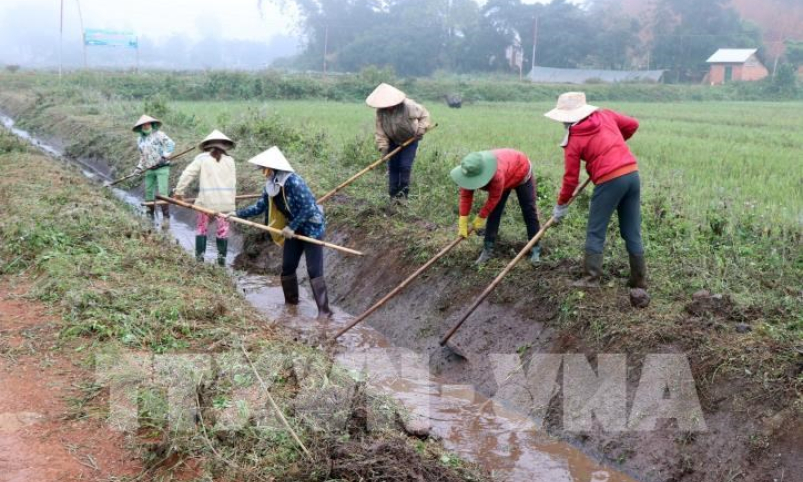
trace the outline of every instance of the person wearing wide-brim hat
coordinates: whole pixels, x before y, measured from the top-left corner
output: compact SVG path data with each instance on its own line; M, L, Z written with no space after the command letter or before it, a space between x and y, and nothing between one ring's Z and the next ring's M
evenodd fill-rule
M566 134L561 145L564 149L565 169L562 186L553 215L558 221L565 216L568 208L566 204L578 185L581 160L585 162L586 170L595 187L591 200L585 247L584 277L573 284L578 287L599 287L603 261L603 251L608 224L614 211L618 214L620 233L625 242L629 257L631 271L628 284L633 288L646 289L646 268L641 234L640 183L637 161L626 143L638 129L639 124L636 119L608 110L602 110L587 103L585 94L580 92L568 92L559 97L556 108L544 114L547 118L563 123L566 129Z
M138 134L137 143L140 154L140 159L134 173L139 174L145 171L144 180L144 200L153 203L157 189L160 195L167 195L170 171L169 159L175 148L175 143L161 130L162 122L147 115L142 115L134 126L132 130ZM165 204L161 206L163 217L162 226L165 230L169 225L169 205ZM155 205L148 205L148 214L152 221L155 217Z
M406 200L409 194L410 178L419 143L431 125L429 112L422 106L406 96L404 92L390 85L382 83L367 97L366 102L368 106L376 109L376 120L375 139L378 148L384 156L412 138L417 139L388 160L389 194L392 202Z
M185 192L192 182L198 179L198 195L194 202L197 206L224 213L228 213L236 209L236 171L234 159L227 153L236 147L234 142L220 131L214 130L198 145L201 152L183 171L174 190L174 198L183 199ZM216 220L216 233L217 261L220 266L225 265L230 227L229 220L219 215ZM208 214L198 212L197 218L195 258L202 262L206 249L208 228L211 218Z
M261 168L266 179L266 182L261 199L253 205L237 211L236 216L242 218L253 217L265 212L267 225L281 230L281 235L271 235L275 243L283 247L283 256L281 282L286 304L295 305L299 303L298 279L296 273L302 254L305 256L307 269L314 299L318 308L318 316L322 318L331 315L324 275L324 255L322 246L305 242L296 238L296 234L320 240L324 237L326 223L322 207L318 205L312 192L302 177L296 173L279 148L275 146L247 161Z
M504 208L510 194L514 189L517 195L527 230L528 240L535 236L540 228L536 206L537 194L536 182L531 163L525 154L514 149L505 148L471 153L464 157L460 165L454 168L449 175L459 187L459 209L458 232L460 236L468 237L469 215L472 207L474 192L479 189L488 192L487 200L474 219L473 228L478 234L485 228L484 249L475 263L484 265L492 256ZM539 261L541 250L540 245L536 245L531 252L530 260L534 265Z

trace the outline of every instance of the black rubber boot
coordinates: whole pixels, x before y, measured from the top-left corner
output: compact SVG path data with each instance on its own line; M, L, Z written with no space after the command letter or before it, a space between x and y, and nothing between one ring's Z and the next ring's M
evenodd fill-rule
M147 215L152 223L153 222L155 221L155 206L147 206Z
M204 261L204 255L206 250L207 240L207 236L196 235L195 252L195 256L197 261L202 262Z
M309 280L315 301L318 308L318 318L325 318L330 317L332 313L329 307L327 288L323 276Z
M285 303L291 305L297 305L299 302L299 292L298 281L297 277L294 273L293 275L281 276L281 284L285 299Z
M217 259L217 264L220 266L225 266L226 260L228 241L228 239L216 238L216 245L218 254Z
M586 251L584 261L584 277L572 284L574 287L581 288L600 288L600 279L602 274L603 254L587 252Z
M629 253L630 274L628 286L632 288L640 288L646 290L647 288L646 273L646 266L645 259L643 254L638 255L630 254Z
M163 217L161 226L163 230L168 230L170 226L170 220L169 205L167 204L163 204L162 206L161 204L162 217Z

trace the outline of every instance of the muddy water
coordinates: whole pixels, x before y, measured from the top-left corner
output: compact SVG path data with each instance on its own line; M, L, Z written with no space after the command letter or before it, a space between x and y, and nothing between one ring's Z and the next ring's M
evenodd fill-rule
M339 339L340 349L336 360L347 368L363 373L371 389L391 396L405 406L419 423L430 427L430 433L441 439L446 448L466 459L476 461L492 473L496 480L515 482L632 482L632 478L600 465L572 445L554 440L543 434L529 418L479 394L470 386L450 384L430 374L428 359L408 349L396 347L380 333L363 323ZM317 310L308 292L302 287L302 301L298 307L286 307L276 278L236 272L232 274L249 302L277 322L296 330L304 337L315 340L334 333L351 319L350 315L333 307L335 314L330 320L319 322L315 319ZM188 210L172 209L170 231L176 242L190 252L194 250L194 214ZM50 155L63 159L61 152L14 127L11 119L0 116L5 127ZM103 181L109 180L106 167L69 159L78 164L88 178ZM115 195L140 210L141 197L135 193L115 189ZM241 238L235 234L231 241L227 259L229 265L241 248ZM207 251L207 260L215 259L214 243L210 243L212 249ZM299 273L306 271L302 266Z

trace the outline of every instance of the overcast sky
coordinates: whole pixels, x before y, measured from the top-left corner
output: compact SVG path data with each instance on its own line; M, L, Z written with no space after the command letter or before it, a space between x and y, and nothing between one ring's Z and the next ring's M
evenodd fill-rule
M84 28L95 28L135 32L140 37L157 44L174 35L180 35L191 43L210 38L234 39L268 43L275 37L296 36L297 18L292 9L280 10L274 0L263 0L261 11L258 5L260 0L64 0L64 58L80 54L82 41L81 18ZM46 58L53 63L58 47L60 0L0 0L0 63L28 63ZM547 3L551 0L523 0L527 3ZM291 1L283 2L292 5Z
M64 36L81 36L79 12L79 1L85 28L98 28L130 30L157 41L173 34L183 34L195 39L208 35L209 30L217 30L218 36L235 39L266 40L277 34L291 34L296 22L292 11L281 12L271 0L264 0L261 14L257 0L64 0ZM27 30L57 32L59 27L59 0L0 0L0 24L7 28L23 28ZM524 0L528 3L540 2L545 3L550 0ZM7 41L11 40L7 34L3 39Z

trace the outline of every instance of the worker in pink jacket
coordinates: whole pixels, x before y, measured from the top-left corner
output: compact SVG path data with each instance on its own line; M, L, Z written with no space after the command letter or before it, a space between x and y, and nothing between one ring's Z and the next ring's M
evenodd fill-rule
M629 254L630 270L629 287L646 289L646 268L641 234L640 183L637 160L625 142L632 137L639 127L637 120L609 110L603 110L587 104L584 93L572 92L560 95L556 108L546 114L548 118L563 123L566 129L566 135L561 145L564 149L565 174L553 215L558 221L566 215L568 208L567 203L578 185L581 160L585 162L585 169L595 186L591 201L585 248L584 277L573 284L578 287L598 287L602 271L604 245L608 224L615 210L618 216L620 234L624 240Z

